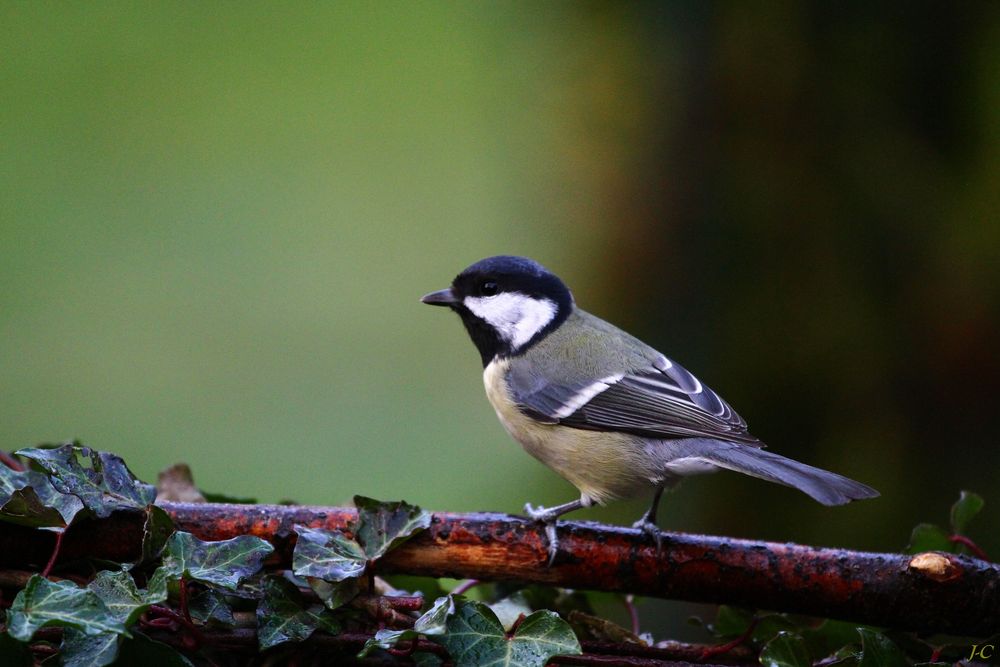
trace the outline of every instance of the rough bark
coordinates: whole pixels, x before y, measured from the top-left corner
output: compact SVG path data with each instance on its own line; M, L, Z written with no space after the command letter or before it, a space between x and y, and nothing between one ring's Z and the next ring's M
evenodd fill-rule
M583 522L559 522L560 552L555 564L547 568L546 540L541 525L509 515L436 513L431 527L379 561L378 572L546 584L712 603L724 603L855 621L905 630L986 636L1000 631L1000 566L977 559L934 551L914 556L854 551L664 532L660 554L653 540L638 531ZM294 543L293 524L347 530L356 515L353 509L331 507L163 503L179 528L204 539L221 540L248 533L270 540L277 548L272 558L288 565ZM142 531L142 516L119 512L107 520L83 522L67 531L58 561L97 556L126 562L137 557ZM52 551L53 535L7 524L0 526L0 564L7 566L44 565Z

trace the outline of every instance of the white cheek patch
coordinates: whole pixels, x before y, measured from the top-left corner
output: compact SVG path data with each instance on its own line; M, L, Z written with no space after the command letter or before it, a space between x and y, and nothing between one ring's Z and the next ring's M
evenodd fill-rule
M503 340L516 350L525 344L554 319L557 309L556 303L548 299L536 299L517 292L504 292L492 297L466 297L462 302L472 313L492 326Z

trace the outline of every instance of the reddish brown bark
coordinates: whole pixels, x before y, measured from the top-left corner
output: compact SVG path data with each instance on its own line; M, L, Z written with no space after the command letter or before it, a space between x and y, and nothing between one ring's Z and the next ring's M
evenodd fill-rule
M636 530L573 522L560 522L560 553L554 565L546 568L546 542L540 525L508 515L435 513L431 528L389 554L378 564L379 572L538 583L713 603L725 603L849 620L902 629L984 636L1000 631L1000 565L951 554L904 555L872 553L664 532L661 554L651 540ZM219 540L243 534L258 535L277 546L273 559L288 564L294 542L293 524L344 530L356 516L353 508L164 503L179 528L204 539ZM139 515L117 514L102 522L85 522L68 530L61 548L60 563L89 555L124 561L137 557L143 522ZM52 550L52 535L7 524L0 526L0 565L17 566L44 564Z

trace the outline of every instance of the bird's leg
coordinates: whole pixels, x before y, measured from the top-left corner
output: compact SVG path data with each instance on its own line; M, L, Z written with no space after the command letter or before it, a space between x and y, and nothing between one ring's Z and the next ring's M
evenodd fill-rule
M665 485L661 485L656 488L651 506L647 511L639 520L634 523L632 527L639 529L644 533L651 536L655 540L657 547L657 554L659 555L661 551L661 533L656 524L656 516L659 503L665 487Z
M541 507L535 508L529 503L525 503L524 510L528 517L544 524L545 532L548 543L549 560L547 565L551 566L558 551L558 539L556 531L556 522L559 516L584 507L588 507L592 504L590 498L581 495L582 498L549 508Z

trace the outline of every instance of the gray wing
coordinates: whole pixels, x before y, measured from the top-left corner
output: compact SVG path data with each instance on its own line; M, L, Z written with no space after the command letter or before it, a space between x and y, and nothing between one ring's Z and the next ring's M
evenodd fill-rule
M560 386L544 383L537 378L514 373L509 376L511 394L521 410L536 420L582 429L625 432L651 438L668 439L697 437L718 439L761 447L762 443L748 433L746 423L724 400L682 367L661 356L648 367L592 380Z

